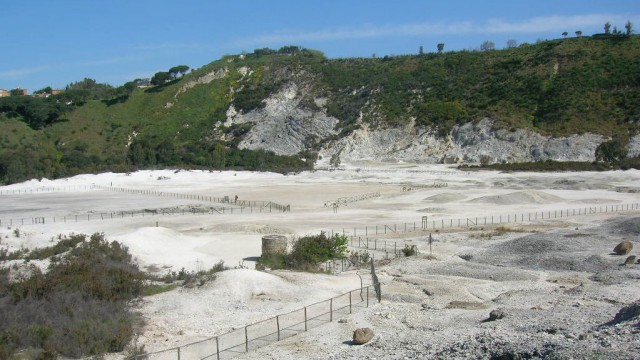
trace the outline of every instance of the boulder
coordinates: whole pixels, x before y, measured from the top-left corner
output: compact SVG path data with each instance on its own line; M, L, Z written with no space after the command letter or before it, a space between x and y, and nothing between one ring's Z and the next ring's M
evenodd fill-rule
M617 255L626 255L630 253L633 248L633 244L629 241L621 241L613 250L613 252Z
M505 311L501 309L495 309L490 312L489 317L486 321L493 321L501 319L505 317L506 315Z
M635 255L631 255L626 259L624 264L628 266L633 265L636 261L636 257Z
M365 344L371 340L374 336L374 333L372 329L368 328L359 328L354 331L353 336L353 344L357 345L361 345Z

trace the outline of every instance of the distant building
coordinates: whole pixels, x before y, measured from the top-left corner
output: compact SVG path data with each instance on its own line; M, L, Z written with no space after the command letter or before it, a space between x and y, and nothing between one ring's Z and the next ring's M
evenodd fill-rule
M34 93L33 96L36 97L47 98L52 95L56 95L62 92L64 90L56 89L51 89L51 93L45 92Z
M0 89L0 97L6 97L10 95L8 90L2 89Z

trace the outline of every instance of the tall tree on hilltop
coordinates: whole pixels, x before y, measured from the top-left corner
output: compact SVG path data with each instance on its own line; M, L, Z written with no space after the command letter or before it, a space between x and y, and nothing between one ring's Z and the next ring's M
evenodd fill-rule
M606 22L604 26L604 30L606 35L610 34L611 24L610 22Z
M633 30L633 25L630 21L626 21L628 22L625 24L626 34L630 36Z
M445 44L443 43L438 43L437 46L438 53L441 53L443 51Z
M169 69L169 73L173 79L179 78L178 77L178 75L183 76L189 69L189 67L185 65L178 65L180 66L175 66Z

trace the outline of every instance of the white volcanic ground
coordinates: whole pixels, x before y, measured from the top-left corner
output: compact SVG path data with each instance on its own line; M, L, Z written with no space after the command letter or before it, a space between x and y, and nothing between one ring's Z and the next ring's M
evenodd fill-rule
M144 171L128 174L83 175L52 181L44 179L0 187L0 246L11 250L51 245L57 234L104 232L108 239L126 244L142 269L160 274L170 271L208 269L221 260L234 269L219 274L215 280L193 288L182 288L142 299L134 305L145 320L136 342L150 352L194 342L349 291L360 286L360 274L369 282L366 269L345 271L337 275L300 273L284 271L262 272L253 270L255 259L261 255L261 237L266 234L305 235L319 232L397 224L421 224L422 215L437 223L453 219L520 214L544 211L551 214L563 210L640 203L640 171L624 171L565 173L502 173L490 171L464 171L433 165L359 163L338 171L319 171L288 175L248 172ZM631 254L638 254L640 211L610 211L603 213L489 226L434 231L433 255L429 257L428 231L381 235L376 239L418 245L420 256L380 262L377 267L382 284L383 300L342 319L239 357L248 359L403 358L496 358L503 356L554 358L637 358L640 350L637 312L610 324L620 309L640 299L640 265L621 266L626 257L611 255L612 248L624 239L637 244ZM263 212L205 215L151 215L73 222L74 216L98 218L100 213L163 209L194 209L219 205L211 202L98 190L91 185L212 196L271 201L291 206L291 213ZM368 345L354 346L349 343L354 328L371 327L377 335ZM381 196L346 204L335 211L324 204L340 198L376 192ZM499 320L483 323L493 309L501 309L507 316ZM34 217L45 217L45 224L15 225ZM47 187L61 191L39 192ZM447 187L429 187L446 182ZM76 186L84 190L63 190ZM372 252L378 259L384 254Z

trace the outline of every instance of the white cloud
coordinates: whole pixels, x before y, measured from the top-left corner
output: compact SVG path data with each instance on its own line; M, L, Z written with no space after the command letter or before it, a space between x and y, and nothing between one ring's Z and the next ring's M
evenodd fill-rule
M84 66L101 66L106 65L126 63L137 62L144 60L147 56L134 55L136 56L124 56L108 58L97 60L85 61L77 65Z
M14 80L19 79L32 74L45 71L51 68L48 64L43 66L39 66L30 68L17 69L2 71L0 71L0 79L10 80Z
M583 15L535 17L519 21L509 21L502 19L489 19L483 22L462 21L456 22L430 22L384 26L369 25L356 28L341 28L327 29L311 32L303 32L287 31L241 39L235 43L240 46L248 46L259 44L299 43L305 41L324 41L358 39L391 37L416 36L469 35L496 34L530 34L582 30L595 27L601 28L608 21L622 28L628 19L638 18L638 15L594 14Z

